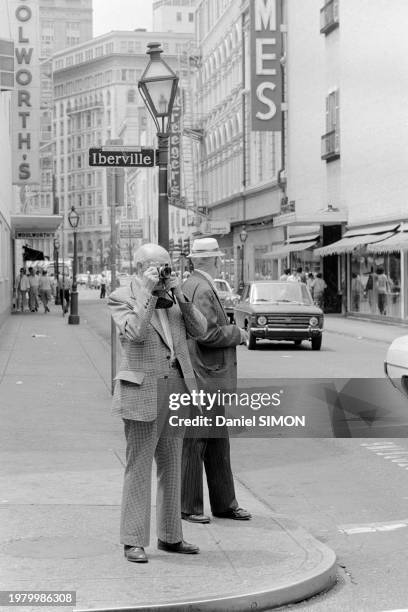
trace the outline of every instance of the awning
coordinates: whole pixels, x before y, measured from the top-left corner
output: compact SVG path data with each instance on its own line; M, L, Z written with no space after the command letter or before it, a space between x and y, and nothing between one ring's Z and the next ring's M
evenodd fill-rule
M394 235L392 231L380 234L362 235L345 237L338 241L326 246L316 249L315 254L322 257L338 254L351 253L357 248L384 240Z
M11 228L14 234L14 238L18 239L35 238L52 238L63 220L63 215L11 215Z
M262 255L262 259L279 259L285 257L291 253L305 250L314 247L317 243L317 239L312 241L295 243L285 245L272 250Z
M393 232L397 230L400 224L395 222L390 224L383 224L379 225L362 227L354 228L350 228L344 233L343 238L345 237L360 236L364 235L381 234L388 232Z
M408 232L403 231L393 235L387 239L375 244L370 245L367 250L372 253L386 253L404 251L408 251Z

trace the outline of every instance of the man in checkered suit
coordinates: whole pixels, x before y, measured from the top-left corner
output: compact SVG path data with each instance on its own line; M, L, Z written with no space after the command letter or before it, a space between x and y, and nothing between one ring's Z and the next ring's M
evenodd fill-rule
M181 392L191 391L196 387L187 345L187 336L196 337L206 332L207 324L202 314L184 298L178 279L165 270L161 276L158 271L170 263L169 254L159 245L147 244L139 248L134 255L137 272L129 287L119 288L109 296L108 305L120 334L122 353L119 371L116 377L112 413L123 418L126 440L126 463L121 513L121 542L124 546L126 559L133 562L147 562L144 547L149 545L150 528L152 460L154 456L157 464L157 524L158 548L165 551L189 554L199 552L198 547L183 540L181 521L180 495L182 439L182 430L176 436L168 424L168 402L163 401L158 392L158 381L163 380L176 385Z

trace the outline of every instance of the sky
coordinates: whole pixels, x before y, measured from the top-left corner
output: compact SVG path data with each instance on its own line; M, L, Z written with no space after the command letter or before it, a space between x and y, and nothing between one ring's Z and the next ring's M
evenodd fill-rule
M109 32L112 30L133 30L137 28L145 28L150 31L152 30L152 0L93 0L94 20L94 36L98 36Z

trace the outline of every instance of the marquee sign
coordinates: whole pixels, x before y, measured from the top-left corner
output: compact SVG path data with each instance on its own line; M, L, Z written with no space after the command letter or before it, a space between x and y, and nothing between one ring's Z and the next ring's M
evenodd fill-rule
M282 125L281 111L282 97L281 70L280 62L282 45L280 28L281 20L280 0L251 0L250 5L250 39L251 61L251 122L253 131L281 131Z
M171 124L171 131L169 139L169 197L176 202L180 202L181 190L181 131L182 109L182 90L179 88L175 97L172 113Z
M39 155L40 131L40 78L39 53L39 15L38 0L8 0L12 35L15 45L15 88L12 94L12 108L13 184L24 185L40 183Z

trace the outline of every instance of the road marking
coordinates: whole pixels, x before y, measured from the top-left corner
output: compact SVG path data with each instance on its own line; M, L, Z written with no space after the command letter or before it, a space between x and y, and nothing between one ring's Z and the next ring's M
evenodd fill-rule
M397 465L399 467L408 470L408 449L396 444L393 442L373 442L369 443L361 443L360 445L366 449L374 453L378 456Z
M408 519L401 521L379 522L360 524L339 525L338 530L344 534L351 535L363 533L386 532L392 531L403 528L408 527Z

